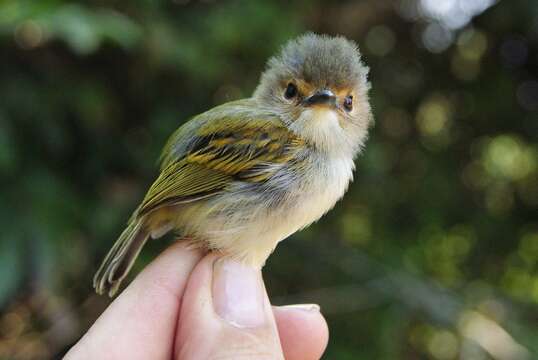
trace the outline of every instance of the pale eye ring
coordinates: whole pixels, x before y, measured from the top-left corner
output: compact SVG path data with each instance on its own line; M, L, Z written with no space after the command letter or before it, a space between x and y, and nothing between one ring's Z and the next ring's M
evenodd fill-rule
M343 106L345 109L345 110L349 112L350 111L353 109L353 96L351 95L349 95L344 99Z
M298 91L298 90L295 84L291 83L289 83L286 88L284 95L285 98L289 100L290 99L294 98L297 95Z

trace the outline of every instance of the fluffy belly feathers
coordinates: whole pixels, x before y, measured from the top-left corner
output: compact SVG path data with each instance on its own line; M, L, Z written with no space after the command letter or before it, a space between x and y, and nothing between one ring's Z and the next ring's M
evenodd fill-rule
M262 266L279 241L317 220L334 206L334 205L344 194L352 177L353 165L352 159L316 159L309 170L292 180L284 177L274 180L262 189L254 189L243 184L236 184L233 192L219 194L213 199L196 203L180 205L182 209L172 213L179 214L174 221L175 228L179 229L182 235L197 239L195 245L215 250L254 266ZM279 186L278 181L287 181L286 186ZM286 188L285 192L275 190L279 188ZM281 200L275 202L275 197Z

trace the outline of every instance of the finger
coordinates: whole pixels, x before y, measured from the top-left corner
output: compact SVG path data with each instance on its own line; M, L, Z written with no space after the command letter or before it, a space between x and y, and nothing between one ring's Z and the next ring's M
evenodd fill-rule
M304 305L294 305L277 307L273 307L273 312L275 317L284 354L286 360L315 360L320 359L324 352L328 341L328 328L325 320L319 310L319 306L312 304L306 304Z
M192 273L184 295L176 337L175 348L176 359L184 360L214 358L223 359L284 359L271 306L264 287L260 271L231 260L224 259L216 260L216 255L209 255L198 264Z
M199 252L188 250L182 243L171 246L141 272L138 276L107 309L85 335L67 354L66 359L80 359L84 358L99 359L170 359L172 355L174 333L179 312L182 296L191 271L202 256Z

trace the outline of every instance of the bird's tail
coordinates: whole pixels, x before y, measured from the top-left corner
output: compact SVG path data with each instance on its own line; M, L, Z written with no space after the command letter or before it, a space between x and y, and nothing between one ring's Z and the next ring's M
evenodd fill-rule
M111 297L116 293L122 281L127 275L139 253L149 237L149 233L145 229L141 219L137 219L133 217L129 222L128 226L122 233L108 253L102 263L95 275L93 281L93 286L96 292L100 295L106 293Z

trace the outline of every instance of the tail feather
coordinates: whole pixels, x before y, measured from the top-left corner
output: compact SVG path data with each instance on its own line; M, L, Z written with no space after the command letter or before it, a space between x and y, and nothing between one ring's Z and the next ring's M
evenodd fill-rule
M116 293L122 281L127 275L137 257L149 237L149 233L145 230L141 220L137 219L132 219L106 256L94 277L93 282L93 286L99 295L106 293L111 297Z

